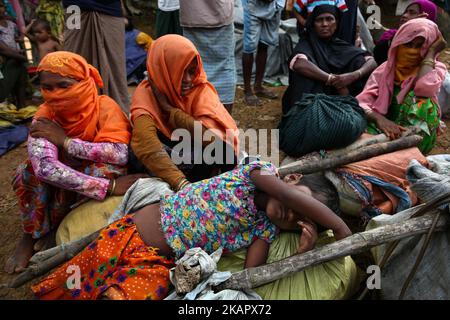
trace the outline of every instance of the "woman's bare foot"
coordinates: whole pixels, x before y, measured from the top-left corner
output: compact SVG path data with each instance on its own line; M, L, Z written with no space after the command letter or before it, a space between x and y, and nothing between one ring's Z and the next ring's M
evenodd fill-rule
M255 96L252 92L244 95L246 96L244 97L246 105L249 106L260 106L261 104L261 102L256 95Z
M260 87L255 87L254 90L255 95L258 97L270 99L277 99L278 95L262 86Z
M22 272L27 266L30 259L34 255L34 250L33 248L36 240L32 238L31 234L23 234L23 236L19 243L18 243L14 253L7 261L5 265L5 272L9 273L9 274Z
M36 251L37 252L46 250L56 246L56 241L55 237L56 235L55 231L50 231L50 232L41 238L37 240L35 244L34 245L34 251Z

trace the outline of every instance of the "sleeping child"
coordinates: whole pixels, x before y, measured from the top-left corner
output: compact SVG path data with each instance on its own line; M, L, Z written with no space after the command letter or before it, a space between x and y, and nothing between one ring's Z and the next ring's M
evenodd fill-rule
M211 254L221 246L225 253L247 248L245 268L255 267L266 263L270 243L274 240L280 230L301 230L298 252L304 252L313 248L314 240L317 236L314 224L333 230L336 241L352 234L344 221L322 202L327 204L327 197L321 196L321 191L303 184L301 176L293 174L286 176L283 180L279 179L276 168L268 162L256 161L249 164L239 166L218 176L187 185L175 194L163 196L159 203L149 205L111 224L100 232L99 237L74 258L60 267L53 273L32 288L36 296L41 299L164 299L170 290L169 270L180 257L190 248L199 247ZM79 267L81 278L80 287L69 289L66 283L69 276L68 267Z

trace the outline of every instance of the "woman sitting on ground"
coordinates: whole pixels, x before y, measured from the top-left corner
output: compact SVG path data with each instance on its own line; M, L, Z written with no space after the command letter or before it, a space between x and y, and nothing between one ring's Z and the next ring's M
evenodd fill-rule
M400 27L405 23L412 19L419 18L426 18L436 23L437 23L437 6L433 2L426 0L417 0L409 4L402 15L400 19L399 26ZM388 59L388 53L393 39L398 29L389 29L381 35L380 39L376 43L374 50L374 57L379 66Z
M313 248L318 235L314 223L332 230L337 241L352 234L347 225L330 209L318 199L323 199L322 190L317 194L303 184L300 175L290 174L282 181L277 176L276 168L270 163L257 161L236 168L219 176L188 185L175 194L162 197L160 203L148 205L132 214L126 216L102 230L99 237L73 259L60 267L51 275L32 288L36 296L41 299L146 299L159 300L165 298L170 288L169 269L174 266L174 259L180 259L189 248L199 247L210 254L220 247L227 253L248 247L245 268L255 267L266 263L270 245L280 229L289 230L301 230L298 252L302 253ZM67 268L70 264L80 266L81 280L80 288L67 289Z
M220 170L225 171L234 167L234 158L237 148L237 127L231 116L220 102L217 92L207 79L200 56L194 45L187 39L178 35L166 35L155 40L151 45L147 60L148 80L144 80L138 87L133 97L131 108L131 118L134 126L132 135L131 148L138 161L132 156L131 160L138 172L146 172L163 179L176 191L186 184L216 175ZM186 129L189 134L189 141L182 142L189 147L180 158L185 158L187 162L177 167L169 155L175 145L171 138L175 129ZM225 164L205 164L201 150L213 141L222 146L224 150L217 161ZM216 140L203 141L203 132L208 129L214 129ZM201 146L195 155L197 160L194 165L194 160L190 153L195 145ZM199 130L195 130L196 123Z
M23 225L23 237L18 245L14 254L7 262L6 269L7 273L19 272L24 269L33 253L52 245L54 241L54 232L61 221L73 206L88 198L102 201L109 195L122 195L140 176L125 176L128 157L128 145L131 134L131 126L126 116L117 104L110 97L97 94L97 84L100 88L104 85L98 71L80 56L69 52L61 51L47 54L40 63L38 69L44 102L40 107L33 120L28 141L28 159L17 168L13 181L13 188L18 198L20 212Z
M316 6L307 21L307 32L305 37L300 40L294 50L294 55L289 64L289 86L283 97L283 113L287 112L294 103L302 99L303 93L324 93L330 95L351 95L355 96L360 93L363 88L368 75L377 67L373 58L366 52L340 39L335 36L342 12L335 6L327 5Z
M421 18L411 20L401 26L394 38L389 52L388 61L376 69L370 77L362 93L357 96L360 105L366 112L369 122L368 132L374 134L382 132L392 139L400 137L406 126L416 126L420 128L423 139L419 147L422 153L426 154L434 147L440 126L440 110L437 100L437 95L445 77L446 69L445 65L437 60L438 54L446 47L446 43L436 24L429 20Z

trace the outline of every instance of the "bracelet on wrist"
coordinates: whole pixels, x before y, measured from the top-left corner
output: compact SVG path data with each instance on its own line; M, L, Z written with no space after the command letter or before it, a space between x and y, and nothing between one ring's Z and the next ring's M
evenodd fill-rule
M435 64L435 60L430 58L425 58L427 59L422 60L421 64L433 64L433 65Z
M183 188L190 183L187 179L183 178L178 184L177 187L177 191L181 190Z
M72 139L68 137L66 137L63 144L63 149L66 151L68 151L68 148L70 143Z
M116 183L115 179L112 179L110 180L109 189L107 193L109 196L113 195L113 194L115 190Z

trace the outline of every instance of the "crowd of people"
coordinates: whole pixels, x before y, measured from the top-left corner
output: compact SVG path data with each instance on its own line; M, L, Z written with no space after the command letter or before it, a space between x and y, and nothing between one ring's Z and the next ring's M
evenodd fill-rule
M245 268L266 264L270 244L282 229L300 231L298 253L314 248L318 231L331 229L337 241L352 234L335 205L337 196L323 196L330 184L293 174L280 179L275 165L262 161L241 161L237 125L232 115L236 86L234 35L234 0L217 1L159 0L154 38L136 28L124 2L89 0L35 1L37 16L25 16L26 10L18 10L21 1L1 0L0 5L0 101L11 100L19 107L25 106L28 75L23 36L27 37L35 49L34 57L43 101L33 119L28 140L28 159L16 169L12 185L18 199L23 236L4 268L10 274L25 270L34 253L54 246L57 227L71 210L86 199L101 201L112 195L121 196L140 178L155 177L167 183L175 193L122 218L105 228L85 250L33 287L34 294L41 299L162 299L169 293L169 269L189 248L200 247L210 254L221 246L227 253L248 247ZM284 117L292 116L297 104L314 96L342 96L340 103L359 103L367 134L383 133L391 139L399 138L408 127L418 126L423 139L417 150L409 151L406 156L418 158L431 151L443 129L437 95L446 76L446 66L437 59L447 44L436 23L438 9L431 0L412 1L401 16L398 29L387 30L374 44L374 52L357 45L358 1L242 0L244 12L244 38L242 59L245 103L257 110L262 100L279 98L263 82L269 46L278 46L280 20L286 8L296 19L299 39L288 62L289 82L280 104ZM417 200L408 188L403 168L388 178L383 175L360 185L374 184L368 189L376 196L364 205L391 214L405 208L388 196L392 186L405 190L402 196L413 199L408 206L416 204ZM177 129L188 130L193 147L199 145L201 152L220 140L224 148L216 153L217 163L194 162L197 150L188 150L190 163L176 164L172 155L180 152L172 138ZM75 291L66 287L66 267L70 264L81 265L82 287ZM80 28L72 28L64 23L64 9L72 5L81 7ZM377 170L370 168L377 162L370 162L346 168L359 181ZM128 92L128 84L137 84L132 96ZM215 133L206 141L202 138L207 130ZM194 134L199 122L202 135ZM329 117L323 121L336 122L337 118ZM335 130L327 135L340 135ZM385 178L385 185L376 184Z

